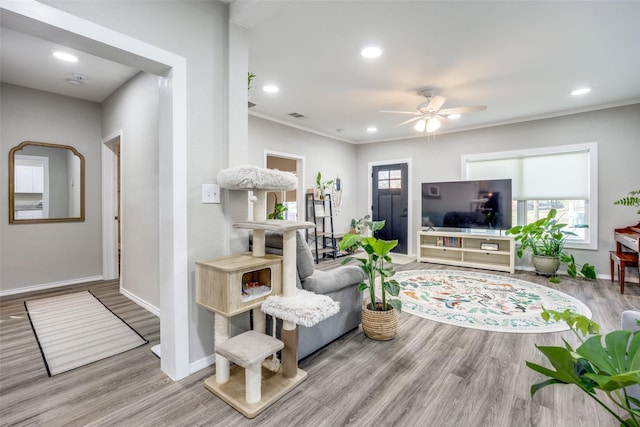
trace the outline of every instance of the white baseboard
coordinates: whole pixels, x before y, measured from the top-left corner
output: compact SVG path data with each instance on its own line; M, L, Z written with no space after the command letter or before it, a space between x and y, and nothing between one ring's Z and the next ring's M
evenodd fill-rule
M12 289L0 291L0 297L17 294L38 291L65 286L78 284L103 280L103 276L92 276L90 277L79 278L56 282L34 285Z
M120 293L135 303L153 314L157 317L160 317L160 310L156 307L149 303L141 299L127 290L121 287L120 289Z
M194 362L190 363L190 374L191 374L215 364L215 354L211 354L213 355L206 356L206 357Z

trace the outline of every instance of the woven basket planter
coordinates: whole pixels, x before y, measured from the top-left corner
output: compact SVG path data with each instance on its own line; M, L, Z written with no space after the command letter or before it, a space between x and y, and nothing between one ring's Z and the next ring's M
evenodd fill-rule
M367 305L363 306L362 315L362 325L365 335L371 339L384 341L393 339L396 335L398 326L398 316L396 311L388 304L389 310L385 311L381 311L371 310L368 303ZM375 307L381 307L382 303L377 303Z

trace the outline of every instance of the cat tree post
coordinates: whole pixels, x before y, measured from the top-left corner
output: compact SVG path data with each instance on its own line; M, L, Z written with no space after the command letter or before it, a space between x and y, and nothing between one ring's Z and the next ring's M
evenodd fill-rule
M254 417L303 381L307 374L297 366L297 325L312 326L338 312L340 306L328 296L316 294L296 288L297 264L297 234L299 230L316 227L312 222L273 220L266 220L266 195L268 191L284 191L296 188L297 180L294 174L250 166L245 166L221 171L218 175L218 182L223 189L253 191L253 221L233 223L236 228L253 230L253 253L234 255L195 263L203 267L202 278L197 268L196 274L198 285L196 294L197 302L215 312L216 378L205 379L205 387L249 418ZM245 290L242 286L245 281L243 274L253 274L257 272L258 283L270 283L272 294L263 300L236 301ZM229 317L250 310L254 313L254 331L248 331L229 338ZM267 230L283 233L283 257L265 254L265 235ZM282 341L264 334L264 312L283 320ZM262 368L260 361L282 349L282 369L281 373ZM207 281L203 279L208 271L214 286L206 286ZM235 366L229 369L229 360L235 361ZM260 310L255 303L261 301Z
M287 230L283 232L283 297L288 298L296 296L296 282L295 275L297 274L296 251L296 230ZM284 343L284 348L281 354L282 360L282 373L285 378L294 378L297 374L297 357L298 353L297 348L297 335L296 324L292 322L284 320L281 335L282 340Z

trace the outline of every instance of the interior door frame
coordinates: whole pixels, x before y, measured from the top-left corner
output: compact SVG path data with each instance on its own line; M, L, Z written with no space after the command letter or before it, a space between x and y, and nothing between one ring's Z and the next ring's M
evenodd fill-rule
M368 202L367 211L369 215L372 215L372 209L373 201L372 188L373 178L372 180L373 168L376 166L382 166L398 164L407 164L407 230L407 255L414 255L414 239L413 214L413 201L412 190L413 186L412 179L412 158L403 158L401 159L374 161L368 163L367 184L367 192Z
M122 144L122 130L120 130L102 140L102 236L103 258L103 279L110 280L119 278L118 265L118 238L117 221L114 220L117 213L117 166L118 158L112 147L116 144Z
M265 168L267 165L267 158L268 156L284 158L296 161L296 174L298 179L296 191L296 202L298 213L298 221L304 221L306 216L303 216L305 207L305 176L304 172L305 166L305 157L299 155L270 150L264 150L264 156L263 163Z

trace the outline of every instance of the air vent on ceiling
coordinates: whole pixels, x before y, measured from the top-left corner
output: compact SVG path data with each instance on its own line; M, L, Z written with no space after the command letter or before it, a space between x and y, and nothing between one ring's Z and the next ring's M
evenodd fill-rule
M288 114L288 115L294 118L301 119L306 117L302 114L295 112L291 113Z

